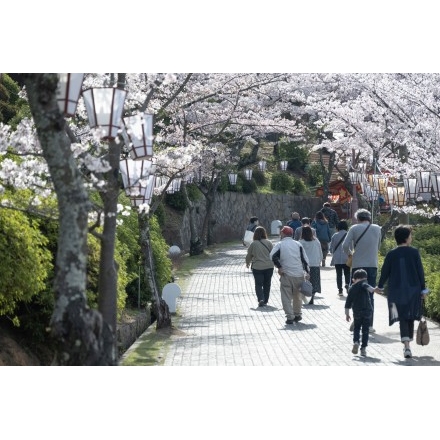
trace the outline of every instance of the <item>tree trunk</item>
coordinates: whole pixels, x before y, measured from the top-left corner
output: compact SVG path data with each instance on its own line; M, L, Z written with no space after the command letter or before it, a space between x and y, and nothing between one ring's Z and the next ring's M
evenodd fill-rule
M153 295L153 309L156 316L156 329L167 328L172 326L170 310L165 301L161 298L154 274L155 270L154 260L150 240L150 236L148 214L143 212L138 215L140 234L140 244L142 255L143 255L146 281Z
M112 140L109 144L109 153L108 157L111 169L105 176L106 184L105 191L99 192L104 206L104 220L103 231L100 237L100 260L98 290L98 309L101 313L105 322L111 327L114 336L116 335L117 321L117 286L118 270L116 261L114 259L117 219L116 215L119 190L119 186L118 177L121 145ZM114 351L116 354L116 337L113 338Z
M214 178L208 190L205 194L206 202L206 213L203 224L201 234L203 247L204 246L213 244L212 239L213 233L212 229L214 224L212 217L213 208L215 205L215 198L217 190L219 183L219 179Z
M203 253L203 248L198 231L196 224L195 213L195 207L193 202L189 198L185 182L183 182L181 187L184 198L188 207L190 228L190 256L199 255Z
M56 343L56 356L53 363L59 365L115 365L115 358L109 349L113 345L113 338L110 329L104 322L100 313L89 308L86 303L87 245L89 200L71 150L69 140L64 131L65 121L59 111L56 99L56 90L58 79L57 74L25 74L24 78L30 106L38 136L57 196L59 215L59 233L55 269L54 288L55 304L50 323L50 333Z

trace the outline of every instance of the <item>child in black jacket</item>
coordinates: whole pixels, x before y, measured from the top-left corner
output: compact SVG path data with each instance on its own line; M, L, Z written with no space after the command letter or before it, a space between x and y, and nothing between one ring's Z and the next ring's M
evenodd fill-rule
M369 334L369 328L373 310L369 293L374 291L374 288L367 283L367 272L362 269L357 269L353 275L353 282L349 290L345 305L346 320L349 322L351 319L349 311L351 307L353 311L354 326L353 331L353 344L352 353L357 355L360 342L360 332L362 328L362 335L361 356L367 356L366 352L366 348L368 344Z

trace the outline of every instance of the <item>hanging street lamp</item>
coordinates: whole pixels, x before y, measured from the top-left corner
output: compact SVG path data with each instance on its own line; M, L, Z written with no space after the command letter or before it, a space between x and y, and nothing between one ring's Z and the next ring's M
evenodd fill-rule
M235 184L236 186L237 178L237 174L235 173L229 173L228 175L229 183L234 186Z
M128 146L130 155L134 160L143 159L150 159L153 155L153 115L151 114L140 113L139 114L123 118L123 123L125 128L124 132L128 139Z
M58 106L60 110L65 117L70 117L75 115L77 106L80 96L84 77L84 73L58 73L59 79L56 94Z
M91 88L83 91L82 93L88 116L90 128L98 128L102 129L101 140L111 140L115 139L120 129L122 113L127 92L124 90L112 87L104 87L100 88Z
M288 161L284 160L280 162L280 167L282 171L286 171L287 169Z
M248 168L244 169L245 173L246 180L251 180L252 178L252 169Z
M155 175L154 174L156 170L156 166L153 161L145 160L133 160L128 158L120 161L120 170L126 194L130 199L133 206L138 206L145 203L148 196L148 191L152 192L151 185L154 189L154 180L148 178ZM151 193L149 197L151 200Z
M427 171L416 171L416 176L418 187L418 194L417 201L427 201L431 200L431 186L432 188L431 179L431 172Z
M259 161L259 163L258 163L260 171L266 171L267 163L266 161L262 160L263 161Z

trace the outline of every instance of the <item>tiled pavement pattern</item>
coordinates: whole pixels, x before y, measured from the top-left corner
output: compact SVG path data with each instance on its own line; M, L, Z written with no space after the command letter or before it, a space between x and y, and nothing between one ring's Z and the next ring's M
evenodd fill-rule
M286 325L279 292L279 277L275 269L269 303L266 307L258 307L254 290L252 273L245 265L246 248L237 243L219 249L212 259L204 261L192 275L186 289L177 300L178 328L185 334L173 337L173 342L165 358L165 366L404 366L440 366L440 330L437 324L428 322L431 339L429 346L421 347L412 342L413 359L403 359L403 346L400 342L398 324L389 327L386 299L375 293L375 333L371 334L366 358L352 354L352 334L345 319L344 307L346 295L341 299L337 294L335 269L329 266L330 255L327 259L327 266L321 268L321 282L323 292L315 297L315 305L303 305L303 320L292 325Z

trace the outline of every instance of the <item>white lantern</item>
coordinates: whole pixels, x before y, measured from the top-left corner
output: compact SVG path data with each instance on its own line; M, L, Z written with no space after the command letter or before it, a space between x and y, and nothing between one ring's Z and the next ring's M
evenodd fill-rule
M418 186L418 198L420 198L425 201L429 201L431 198L431 190L432 186L431 181L431 172L427 171L419 171L416 173L416 177Z
M418 192L418 188L417 179L415 178L404 178L403 180L406 196L408 200L415 200L417 197Z
M235 173L230 173L229 175L228 173L229 183L232 185L236 185L237 179L237 174Z
M102 88L93 88L83 91L83 96L88 116L90 128L95 128L99 127L102 131L101 140L110 140L116 137L121 126L121 120L125 98L127 91L111 87L104 87Z
M137 160L125 159L120 161L120 169L126 194L129 197L144 197L145 190L144 189L147 184L147 180L150 175L154 175L157 166L152 161L146 160Z
M259 162L259 169L264 172L266 170L267 162L263 160Z
M58 73L59 79L56 93L58 106L61 112L67 117L74 116L81 91L84 75L84 73Z
M435 173L431 173L431 181L433 190L435 195L438 201L440 198L440 174Z
M281 170L285 171L287 169L288 161L284 161L286 160L280 162L280 164Z
M140 114L128 117L124 117L123 121L130 144L128 145L130 154L134 160L143 159L150 159L153 155L153 115L141 113Z
M252 176L252 169L248 168L244 169L245 173L246 180L251 180Z

